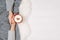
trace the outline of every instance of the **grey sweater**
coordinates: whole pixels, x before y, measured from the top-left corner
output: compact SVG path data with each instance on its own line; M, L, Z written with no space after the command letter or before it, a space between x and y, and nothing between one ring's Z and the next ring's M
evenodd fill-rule
M8 40L15 40L15 31L10 31L9 29L8 34Z
M6 10L6 0L0 0L0 40L8 40L8 31L10 29L10 25L8 20L8 15L9 15L8 11ZM19 4L20 4L21 0L17 0L15 1L15 6L14 7L15 7L14 12L18 12L19 10L18 10ZM16 40L20 40L20 36L19 36L19 30L18 30L18 27L16 27L16 36L15 37L16 37ZM16 26L18 26L16 25Z

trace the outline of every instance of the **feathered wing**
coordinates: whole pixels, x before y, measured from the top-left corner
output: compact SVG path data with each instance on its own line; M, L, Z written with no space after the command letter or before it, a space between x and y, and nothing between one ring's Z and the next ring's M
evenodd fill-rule
M22 23L18 23L18 25L20 32L21 40L25 40L30 34L31 32L30 27L27 20L28 19L30 14L32 13L30 13L31 11L31 1L29 0L22 0L22 1L19 8L19 12L23 17L23 22Z
M20 24L18 24L20 35L21 40L25 40L26 38L30 36L31 33L30 26L27 22L26 20L25 22L23 22Z
M32 5L31 4L31 0L22 0L22 1L19 8L19 13L25 17L26 17L26 18L30 16L31 12L32 7L31 9Z

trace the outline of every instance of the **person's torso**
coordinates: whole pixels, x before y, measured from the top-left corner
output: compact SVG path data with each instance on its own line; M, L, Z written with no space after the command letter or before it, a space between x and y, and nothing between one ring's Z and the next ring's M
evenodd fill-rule
M6 9L6 0L0 0L0 40L7 40L8 38L8 32L10 28L10 25L8 20L8 16L9 14L7 10ZM16 40L20 40L19 33L18 32L18 28L16 28ZM18 7L20 3L21 0L18 0L14 3L16 3L15 8L19 9L18 8ZM16 12L19 10L14 9L16 10Z

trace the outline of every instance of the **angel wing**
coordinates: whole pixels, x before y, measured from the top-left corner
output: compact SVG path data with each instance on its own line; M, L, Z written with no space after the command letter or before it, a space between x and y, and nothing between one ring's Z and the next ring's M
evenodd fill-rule
M30 16L32 7L30 6L32 6L31 1L31 0L22 0L22 1L19 8L19 13L25 17L26 17L26 18Z
M20 30L21 40L26 40L27 36L28 38L31 33L30 27L28 23L28 19L30 14L32 13L30 13L31 11L31 0L22 0L22 1L19 8L19 12L23 17L23 22L18 24L19 30Z

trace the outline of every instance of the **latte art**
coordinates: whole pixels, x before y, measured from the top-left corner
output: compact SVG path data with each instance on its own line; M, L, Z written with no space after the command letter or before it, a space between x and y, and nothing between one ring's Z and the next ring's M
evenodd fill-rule
M14 17L15 22L20 23L21 23L23 18L22 17L21 15L15 15L15 19Z

